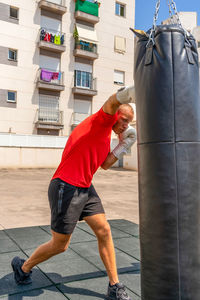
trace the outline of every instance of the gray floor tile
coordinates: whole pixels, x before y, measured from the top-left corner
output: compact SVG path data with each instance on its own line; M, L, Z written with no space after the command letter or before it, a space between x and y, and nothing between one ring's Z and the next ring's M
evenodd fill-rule
M3 299L0 298L2 300L6 299L9 300L29 300L33 299L42 300L53 300L51 299L58 300L66 300L67 298L55 287L46 287L46 288L34 290L32 291L28 291L18 294L13 295L9 295L5 297L3 297Z
M129 274L120 274L119 276L119 280L129 289L134 293L139 296L141 296L141 292L140 277L140 272L138 271L134 272L130 272Z
M93 241L91 242L86 243L74 244L70 245L70 248L74 250L76 252L82 256L87 258L93 256L99 256L98 244L97 241ZM119 252L118 248L117 250L116 248L116 252Z
M67 282L85 279L100 276L104 274L101 272L94 266L90 263L84 259L78 256L78 257L74 259L72 258L65 261L64 259L60 260L59 255L54 257L55 258L51 260L51 259L45 262L40 264L39 267L47 276L49 278L55 283Z
M9 239L9 238L6 234L4 230L0 230L0 240L3 239Z
M115 247L136 258L136 255L139 256L140 247L139 240L138 238L134 237L128 237L130 238L126 238L116 239L114 243L115 243Z
M134 224L133 222L123 219L114 219L112 220L108 220L108 221L112 227L113 226L114 226L118 228L120 226L131 226L129 225Z
M58 286L67 297L72 300L92 300L107 299L105 298L107 291L108 281L108 277L103 277L99 278L96 278L78 281L79 282L73 282L65 284L62 284ZM140 297L136 296L133 292L128 289L127 288L127 293L131 296L133 300L140 300Z
M95 236L94 232L93 231L85 221L82 221L77 223L77 227L85 231L94 236Z
M138 224L136 224L132 222L125 220L110 220L109 222L111 226L111 228L115 228L118 229L123 232L127 233L136 237L139 237L139 228Z
M43 230L39 227L26 227L28 228L23 228L9 229L5 231L12 237L12 238L23 250L28 249L35 248L44 243L50 240L51 237L50 237L48 233Z
M131 237L131 235L122 231L121 231L116 228L111 226L111 230L113 239L127 237Z
M0 253L11 252L20 250L18 246L11 240L8 238L2 239L4 238L0 239Z
M129 234L135 237L139 238L139 229L138 225L133 223L132 225L128 226L122 226L116 229L120 229L119 230Z
M51 229L50 225L43 225L45 226L40 226L41 229L45 231L51 235Z
M12 237L18 238L32 236L37 237L35 236L43 235L44 233L44 231L38 226L35 226L31 227L27 227L19 228L9 229L5 230L8 234L9 235Z
M130 256L125 253L121 252L117 252L116 254L116 258L118 271L119 275L121 273L126 273L132 271L140 270L140 265L139 261ZM87 259L101 270L106 274L106 271L102 261L100 257L96 255L97 256L91 256L87 258Z
M79 281L77 282L73 282L65 284L62 284L58 286L67 297L72 300L94 300L105 299L105 295L107 290L108 281L108 277L101 277L99 278L95 278L84 280Z
M71 244L76 243L82 242L86 242L96 240L96 237L95 236L88 233L84 231L77 227L76 227L72 235L71 242Z
M15 293L22 292L33 289L51 285L51 283L42 273L39 269L35 268L34 268L32 276L33 280L33 283L29 285L25 286L20 286L15 283L14 278L14 277L11 265L11 261L14 256L18 256L22 258L26 259L26 256L20 251L16 252L6 253L1 254L0 259L0 266L1 264L0 273L0 296Z

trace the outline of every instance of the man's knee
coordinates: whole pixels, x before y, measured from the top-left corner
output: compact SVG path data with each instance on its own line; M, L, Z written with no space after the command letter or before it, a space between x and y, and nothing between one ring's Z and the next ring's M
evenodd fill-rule
M52 251L56 254L62 253L66 251L68 248L70 241L71 235L66 235L65 237L62 235L53 233L52 240Z
M110 236L111 238L111 230L110 226L108 222L107 222L100 227L98 229L96 233L97 237L98 238L102 240L107 240Z

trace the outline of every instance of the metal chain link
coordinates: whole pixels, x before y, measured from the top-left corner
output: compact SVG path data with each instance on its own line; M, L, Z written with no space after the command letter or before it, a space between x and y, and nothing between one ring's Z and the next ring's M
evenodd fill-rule
M149 40L146 46L147 48L149 45L151 41L153 45L155 44L153 36L154 31L155 33L156 26L156 22L158 18L158 16L160 5L160 0L158 0L156 4L154 16L153 21L153 27L151 29L149 36Z
M169 6L170 23L174 23L174 16L175 16L177 23L181 28L183 28L180 20L178 12L176 6L176 2L175 4L174 0L166 0L167 2L168 8ZM154 40L154 36L153 38L156 28L156 24L158 17L158 15L160 7L160 0L158 0L156 4L154 16L153 21L153 27L151 29L149 36L149 40L147 44L147 48L149 45L151 41L153 45L155 44ZM174 12L174 14L173 15L172 8Z
M170 22L172 25L173 21L173 15L170 1L168 0L166 0L167 4L169 8Z
M182 26L179 16L176 6L176 2L175 4L174 0L169 0L169 2L170 2L173 9L174 10L178 25L181 27L182 27Z
M160 7L160 0L158 0L156 4L155 10L156 8L153 21L153 28L155 31L156 26L156 22L158 18L158 15Z

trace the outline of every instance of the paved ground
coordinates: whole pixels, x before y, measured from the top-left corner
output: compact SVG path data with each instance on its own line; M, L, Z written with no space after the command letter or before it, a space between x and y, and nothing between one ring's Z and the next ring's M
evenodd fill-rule
M74 232L70 246L66 252L55 257L33 269L33 284L26 286L19 286L15 284L10 264L11 259L17 255L24 258L28 257L38 245L50 240L49 215L49 210L47 200L47 189L53 170L0 170L1 209L0 214L1 225L0 236L0 299L17 300L43 299L54 300L68 299L75 300L90 300L105 299L108 281L104 267L99 257L96 238L85 222L79 222ZM102 197L107 214L111 227L115 245L118 269L120 281L124 282L133 300L140 300L140 261L138 231L138 223L137 172L116 169L106 171L100 170L96 175L94 181L97 191Z
M47 193L49 182L55 170L51 169L17 169L15 170L0 170L0 193L1 197L0 220L0 229L14 228L28 226L46 225L49 224L50 216L49 206L47 197ZM101 169L95 174L93 182L97 191L103 202L108 220L109 219L117 219L122 218L134 222L138 224L138 203L137 180L137 172L116 168L114 168L106 171Z

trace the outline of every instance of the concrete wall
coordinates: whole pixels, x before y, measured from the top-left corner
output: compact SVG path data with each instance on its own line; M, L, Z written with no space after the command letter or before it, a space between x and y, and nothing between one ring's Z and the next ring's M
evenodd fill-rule
M8 147L0 147L0 168L56 168L60 162L63 149L41 148Z
M68 137L47 136L31 135L0 134L0 168L57 168L61 160L63 150L66 144ZM118 141L117 139L111 139L111 150L117 145ZM120 163L116 162L114 167L118 167Z

